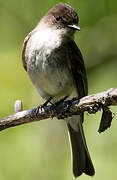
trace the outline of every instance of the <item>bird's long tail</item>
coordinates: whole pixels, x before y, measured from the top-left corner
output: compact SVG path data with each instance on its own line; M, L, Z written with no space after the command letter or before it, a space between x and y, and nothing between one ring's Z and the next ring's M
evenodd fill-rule
M75 115L70 118L68 118L67 122L69 135L71 144L71 150L72 156L73 170L74 176L77 177L84 173L90 176L93 176L95 173L94 167L91 160L88 150L85 138L83 129L82 122L83 115Z

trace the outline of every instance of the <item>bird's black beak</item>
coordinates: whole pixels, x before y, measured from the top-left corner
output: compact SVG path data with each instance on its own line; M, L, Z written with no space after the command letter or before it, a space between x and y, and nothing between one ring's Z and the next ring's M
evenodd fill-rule
M80 28L81 27L79 27L75 24L70 24L66 26L69 26L67 27L74 29L74 30L78 30L79 32Z

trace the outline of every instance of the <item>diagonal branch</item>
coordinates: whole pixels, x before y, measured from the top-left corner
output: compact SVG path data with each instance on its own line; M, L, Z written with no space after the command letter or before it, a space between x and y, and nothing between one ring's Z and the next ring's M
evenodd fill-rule
M45 106L40 106L31 110L28 110L22 111L19 104L15 107L15 111L16 113L7 117L0 119L0 131L5 129L8 128L31 122L43 120L49 118L57 117L59 119L63 119L66 117L71 116L75 114L79 114L86 111L91 114L92 112L93 114L102 109L103 110L102 117L99 129L99 132L101 132L110 127L111 123L112 120L114 116L113 115L108 107L111 106L117 106L117 88L112 88L107 91L91 95L84 97L81 99L80 100L76 98L73 99L68 101L61 101L56 103L56 104Z

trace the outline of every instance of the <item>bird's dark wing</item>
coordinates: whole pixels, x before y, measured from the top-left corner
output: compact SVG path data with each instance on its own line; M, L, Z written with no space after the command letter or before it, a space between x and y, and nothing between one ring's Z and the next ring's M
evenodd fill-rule
M37 31L35 29L32 31L25 37L22 48L22 61L24 69L27 71L27 64L28 58L26 56L26 52L25 54L26 50L26 49L28 41L33 34L33 33Z
M30 36L30 33L29 36L28 34L24 40L22 48L22 61L24 69L27 71L27 61L25 56L25 52L28 40L29 40Z
M85 68L83 58L81 53L79 49L74 41L70 41L68 44L69 53L70 63L71 68L74 80L75 80L76 86L79 96L79 98L80 98L87 95L88 94L88 90L87 77Z
M73 172L75 177L77 177L81 175L82 173L86 173L86 174L91 176L94 175L95 171L89 154L85 138L82 123L83 123L83 119L84 113L79 114L81 115L72 116L70 121L69 117L68 120L67 124L71 142L72 153L73 167ZM87 79L86 72L82 55L79 49L73 40L68 43L68 58L70 61L70 66L76 86L78 93L79 98L81 98L86 95L87 95L88 91L87 83Z

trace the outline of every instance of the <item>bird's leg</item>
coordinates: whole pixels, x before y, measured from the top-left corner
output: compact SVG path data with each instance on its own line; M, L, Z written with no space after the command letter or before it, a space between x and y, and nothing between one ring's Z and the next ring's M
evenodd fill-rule
M65 97L54 103L53 106L58 112L59 110L59 116L57 116L58 119L62 119L66 118L66 116L64 112L62 111L60 114L61 109L62 108L58 106L61 105L63 102L64 104L64 102L68 97L69 96L65 96Z
M53 98L51 97L47 100L46 100L42 106L43 107L44 107L48 105L48 103L52 104L51 101Z
M55 106L56 106L64 102L68 97L69 96L65 96L65 97L56 102L55 101Z
M52 97L51 97L46 101L45 101L43 105L38 106L36 109L36 113L35 113L37 117L38 115L38 113L42 113L44 110L44 106L45 108L48 104L49 103L53 104L51 103Z

